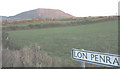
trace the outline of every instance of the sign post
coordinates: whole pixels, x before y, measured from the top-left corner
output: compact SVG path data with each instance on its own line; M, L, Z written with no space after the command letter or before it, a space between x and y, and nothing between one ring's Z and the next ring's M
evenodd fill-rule
M82 69L85 69L85 62L81 62L81 65ZM84 51L84 49L80 49L83 51Z
M81 65L82 69L85 69L85 62L81 62Z
M73 60L75 60L85 62L94 64L99 65L100 65L108 67L113 67L120 68L120 55L105 53L98 52L83 50L85 49L72 49L71 55ZM85 67L85 64L82 63L82 67L86 68Z

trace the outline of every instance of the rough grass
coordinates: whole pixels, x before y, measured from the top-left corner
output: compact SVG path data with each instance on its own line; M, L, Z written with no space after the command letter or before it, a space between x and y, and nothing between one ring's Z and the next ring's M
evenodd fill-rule
M2 54L3 62L3 67L56 67L71 66L69 65L64 64L65 62L65 61L58 58L54 58L49 56L46 52L42 51L40 46L34 45L36 46L26 47L19 50L13 50L7 49L3 49L3 56Z
M118 25L117 21L113 21L109 22L105 22L97 24L93 24L77 26L67 27L52 28L40 29L30 30L14 31L10 31L8 32L10 37L18 46L22 48L23 47L32 43L36 43L40 45L43 49L45 51L51 56L54 57L58 57L62 59L65 59L65 61L74 63L73 64L73 66L79 66L79 64L75 64L78 62L73 61L70 56L71 56L71 52L70 54L72 48L75 48L89 50L101 52L117 54L118 52Z

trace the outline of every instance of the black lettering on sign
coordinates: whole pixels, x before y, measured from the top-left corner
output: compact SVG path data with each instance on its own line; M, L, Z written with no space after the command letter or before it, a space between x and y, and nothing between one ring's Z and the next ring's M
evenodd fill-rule
M108 63L108 61L111 65L110 57L108 56L106 56L106 63Z
M100 63L101 61L105 62L105 56L102 57L100 54Z
M87 53L85 54L86 53L82 53L84 59L84 56L87 60Z
M93 60L94 56L94 54L91 54L91 60Z
M113 64L117 63L117 65L120 65L116 57L113 62Z
M74 51L73 54L74 52L74 57L77 57L76 53Z
M73 55L76 57L78 57L83 59L87 59L87 53L79 52L78 51L77 55Z
M98 61L98 55L95 55L95 61Z
M78 52L77 55L80 59L82 57L82 53L80 52Z
M120 57L118 56L117 58L116 56L107 54L95 53L90 52L90 54L87 50L87 52L83 51L77 51L79 50L75 51L72 51L72 55L73 53L72 57L75 59L83 60L88 62L92 62L98 64L96 63L100 64L99 63L103 65L105 65L118 66L116 67L120 66L120 59L119 61Z

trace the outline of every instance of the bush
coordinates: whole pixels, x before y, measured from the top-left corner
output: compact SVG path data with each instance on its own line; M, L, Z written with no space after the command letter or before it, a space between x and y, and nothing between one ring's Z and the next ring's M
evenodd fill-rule
M2 53L3 63L3 67L59 67L63 65L63 61L59 59L56 59L51 57L45 52L41 50L40 46L29 46L31 47L22 48L24 49L17 50L3 49L3 55Z

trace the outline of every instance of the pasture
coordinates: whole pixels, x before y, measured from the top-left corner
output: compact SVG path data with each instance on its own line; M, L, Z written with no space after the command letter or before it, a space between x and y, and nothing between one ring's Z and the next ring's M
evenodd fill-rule
M96 24L92 24L82 25L74 26L60 27L48 28L38 29L24 30L12 31L8 31L10 39L12 39L18 48L22 48L26 46L31 46L32 44L36 44L40 46L41 46L42 50L46 51L50 56L58 58L63 59L67 62L69 62L73 63L73 66L78 66L80 65L75 63L77 62L71 59L71 49L73 48L89 50L94 51L109 53L116 54L118 53L118 22L116 21L110 21L108 22L104 22Z

